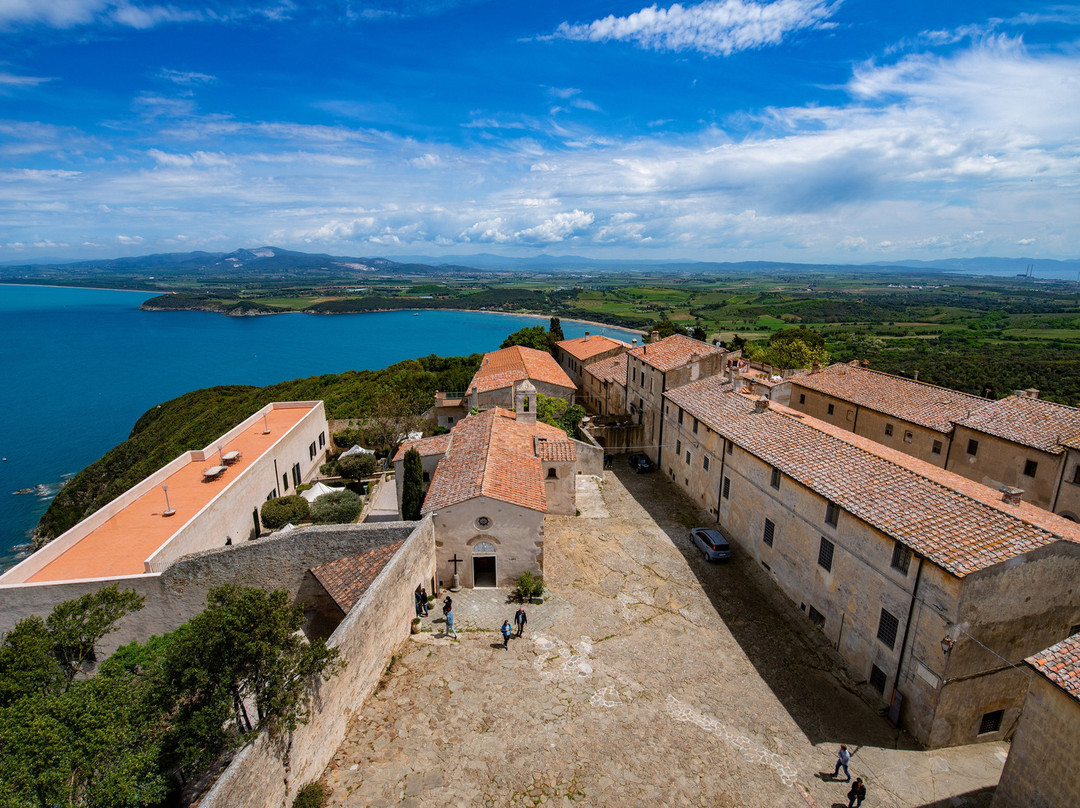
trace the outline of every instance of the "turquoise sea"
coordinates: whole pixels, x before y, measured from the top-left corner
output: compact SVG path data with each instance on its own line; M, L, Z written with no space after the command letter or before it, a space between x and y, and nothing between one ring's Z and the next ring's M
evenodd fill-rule
M451 311L394 312L328 316L297 314L236 318L203 312L143 312L137 308L151 293L45 287L0 285L0 457L0 570L12 565L61 482L125 439L137 418L153 405L198 388L224 384L264 385L295 378L356 369L377 369L407 358L431 354L450 356L493 350L514 330L547 321L523 316ZM637 334L564 320L563 328L567 338L603 332L627 340ZM13 493L26 488L36 489L30 494Z

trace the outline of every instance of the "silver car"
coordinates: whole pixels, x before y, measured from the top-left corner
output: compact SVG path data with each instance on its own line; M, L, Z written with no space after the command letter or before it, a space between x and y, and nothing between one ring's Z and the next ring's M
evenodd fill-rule
M690 531L691 542L702 551L706 561L728 561L731 556L731 549L729 541L718 529L698 527Z

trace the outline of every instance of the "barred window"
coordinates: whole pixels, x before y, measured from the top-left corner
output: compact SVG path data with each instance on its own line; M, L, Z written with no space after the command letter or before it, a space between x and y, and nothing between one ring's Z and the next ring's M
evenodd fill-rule
M707 472L710 467L710 461L708 455L703 455L703 470Z
M691 458L691 453L692 452L688 451L685 454L685 461L688 466L689 464L690 466L692 457Z
M900 542L895 542L891 564L892 568L896 569L906 575L908 573L912 554L910 549Z
M771 547L774 543L775 525L770 519L765 519L764 528L763 540L765 544Z
M676 448L675 452L676 456L681 455L682 451L681 444L681 440L677 440L676 444Z
M880 615L879 626L877 634L878 639L892 651L895 645L899 619L883 608Z
M1000 731L1003 717L1003 710L997 710L983 714L980 724L979 735L996 732Z
M677 420L680 425L683 423L683 417L684 413L681 407L680 409L679 407L678 412Z
M780 470L774 467L772 470L770 484L772 488L776 489L780 489L781 474Z
M887 679L886 673L875 665L872 665L869 681L870 685L880 694L884 695L884 692Z
M833 562L834 548L834 544L824 537L821 537L819 549L818 565L827 571L831 571Z
M723 490L722 495L725 499L729 498L730 490L730 478L725 477L723 483Z

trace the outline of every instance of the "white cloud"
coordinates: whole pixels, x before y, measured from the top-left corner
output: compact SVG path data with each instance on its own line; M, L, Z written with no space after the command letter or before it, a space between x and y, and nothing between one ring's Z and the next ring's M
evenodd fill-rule
M785 36L797 31L822 25L840 4L819 0L777 0L771 3L759 3L746 0L711 0L695 5L683 6L677 3L665 9L653 5L624 17L609 16L586 24L563 23L558 27L556 36L579 41L628 41L646 49L678 51L694 50L711 55L727 56L737 52L781 43Z
M190 71L183 71L164 68L158 72L158 76L161 78L181 86L188 86L213 83L218 80L215 76L203 73Z
M116 235L116 241L120 244L126 246L138 245L144 243L144 237L138 236Z
M540 224L520 231L515 234L514 240L520 243L531 244L548 244L561 242L580 233L589 227L594 221L595 217L593 213L580 210L575 210L568 212L559 213Z
M61 29L94 24L112 25L142 29L146 29L169 23L210 22L236 22L258 17L269 19L283 19L290 15L294 4L288 0L263 6L247 7L239 4L231 8L217 9L206 6L202 7L182 8L175 5L160 5L135 2L131 0L0 0L0 28L21 25L42 25Z
M17 75L5 72L0 72L0 88L7 87L34 87L54 80L53 78Z

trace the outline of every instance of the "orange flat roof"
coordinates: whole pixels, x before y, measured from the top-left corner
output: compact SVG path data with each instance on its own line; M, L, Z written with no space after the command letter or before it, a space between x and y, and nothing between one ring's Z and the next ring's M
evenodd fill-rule
M28 583L145 574L144 562L180 530L199 512L311 411L310 406L271 409L267 414L268 434L264 434L263 418L259 419L240 434L221 446L223 452L240 451L240 459L228 466L225 472L212 481L203 481L203 470L221 464L215 452L202 461L190 461L163 481L168 487L168 499L176 515L164 518L165 496L159 484L133 501L29 578Z

